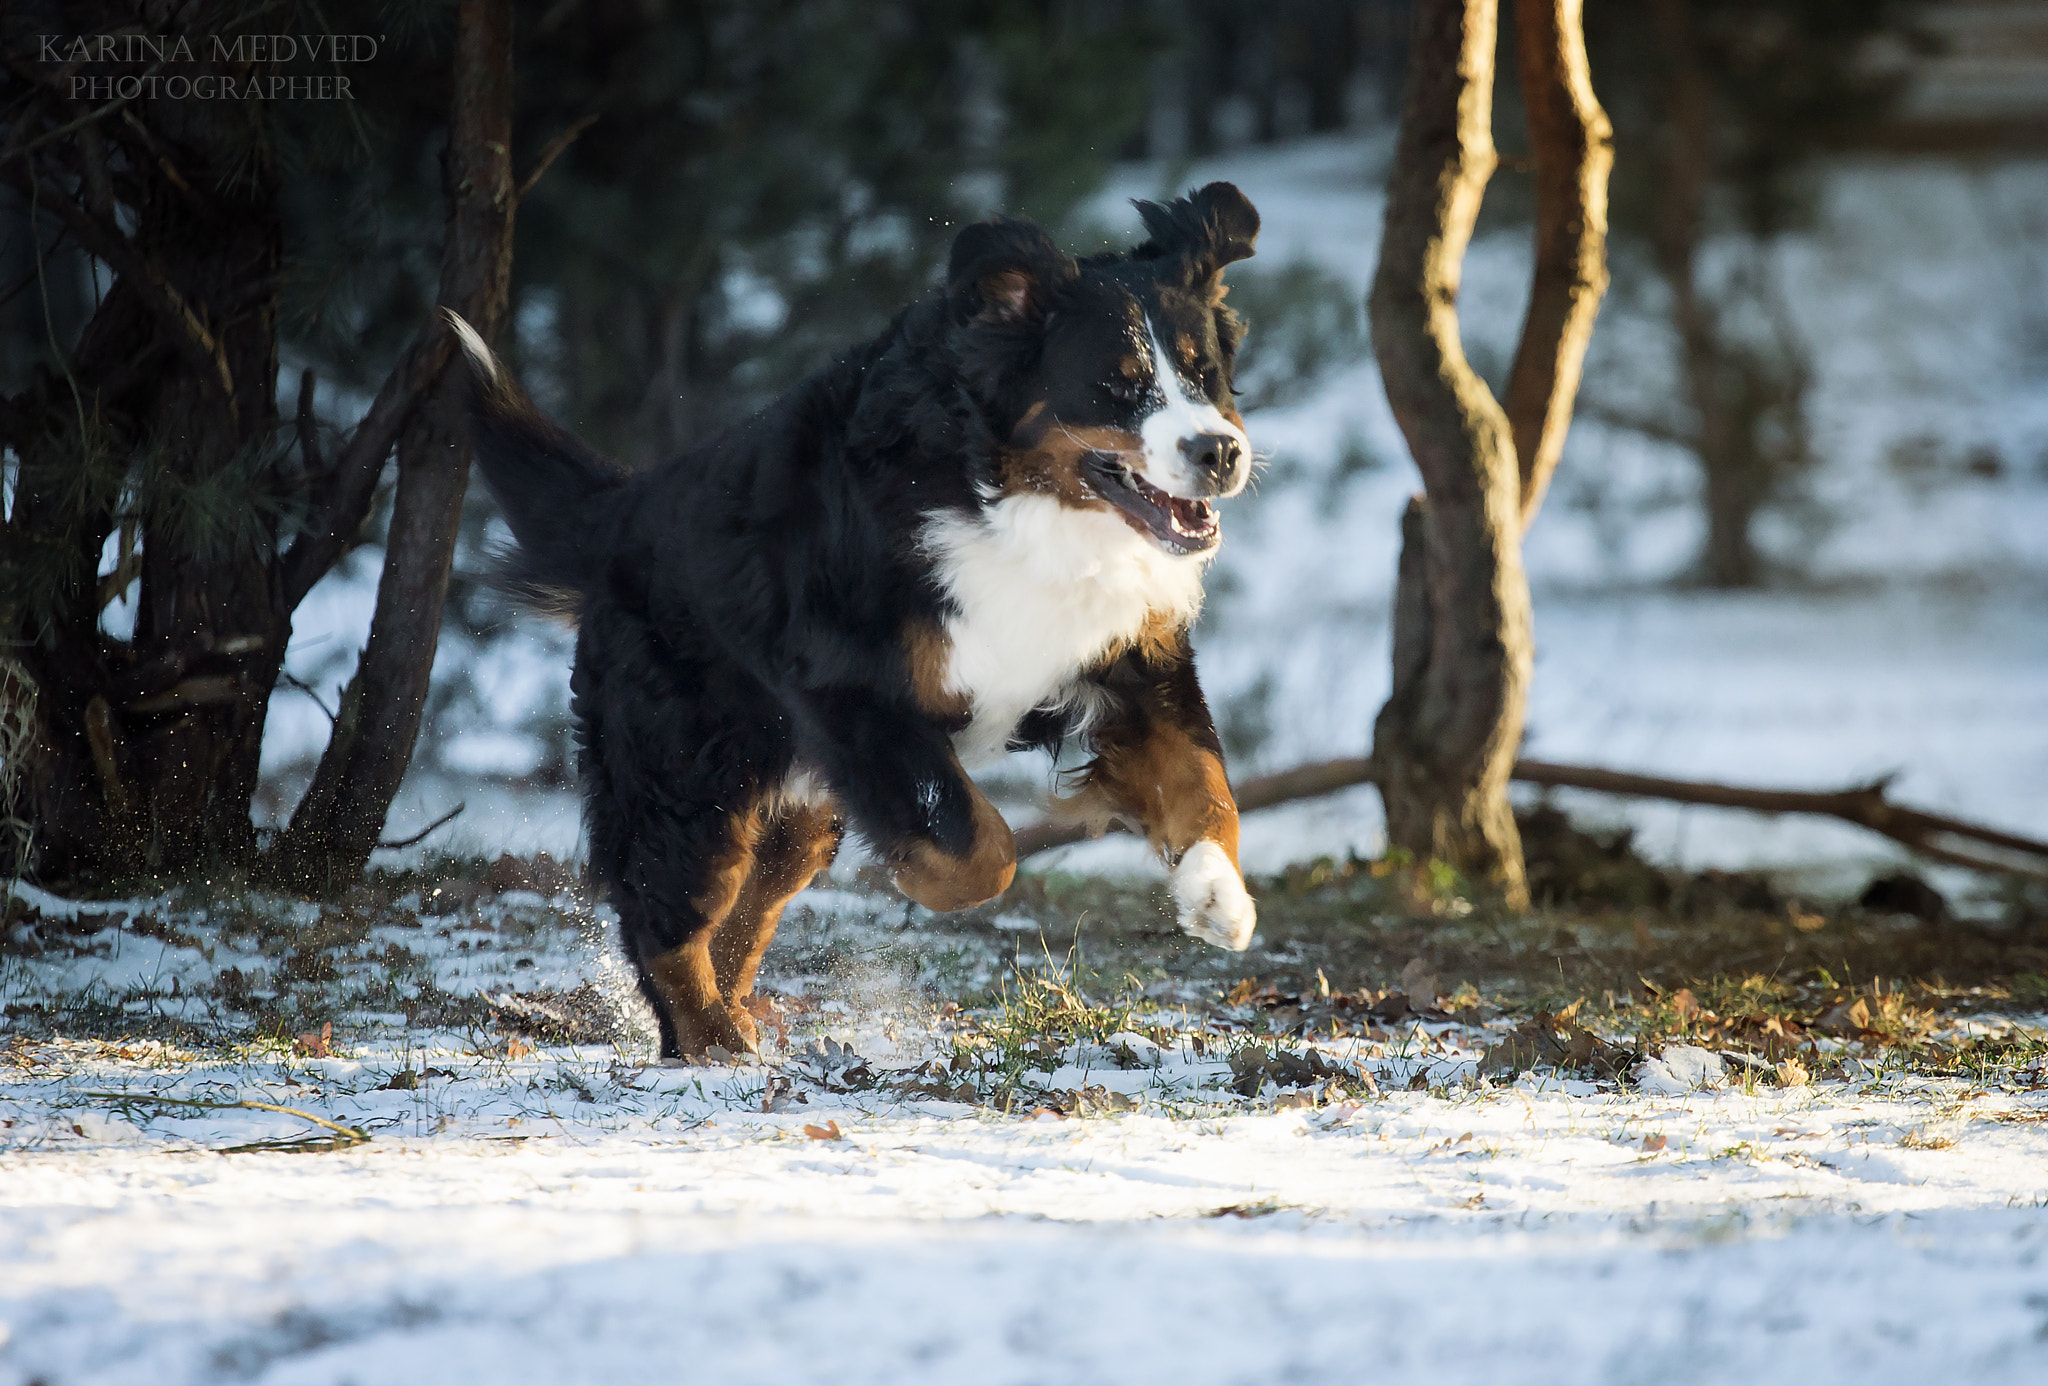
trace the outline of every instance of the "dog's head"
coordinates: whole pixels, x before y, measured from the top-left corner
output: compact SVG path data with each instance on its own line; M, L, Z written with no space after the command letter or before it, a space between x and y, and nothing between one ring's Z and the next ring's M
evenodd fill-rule
M1221 540L1214 501L1237 494L1248 482L1251 456L1242 421L1232 402L1231 371L1242 325L1224 304L1224 267L1252 254L1260 219L1249 201L1232 184L1215 183L1167 204L1137 203L1150 238L1131 252L1077 259L1063 254L1036 225L1015 221L986 222L964 228L953 245L947 295L963 379L1004 443L991 485L1002 494L1049 493L1073 508L1112 510L1174 554L1206 554Z

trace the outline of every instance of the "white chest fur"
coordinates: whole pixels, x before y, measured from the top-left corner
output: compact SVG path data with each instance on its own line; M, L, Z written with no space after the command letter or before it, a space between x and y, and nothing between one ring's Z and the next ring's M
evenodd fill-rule
M1078 673L1115 643L1137 635L1153 612L1178 620L1190 619L1200 607L1202 571L1207 558L1170 555L1111 512L1070 509L1048 495L1002 497L975 518L949 513L931 521L924 538L941 581L959 609L945 624L950 646L946 688L969 699L974 721L954 742L964 763L972 765L999 757L1019 720L1031 709L1060 703Z

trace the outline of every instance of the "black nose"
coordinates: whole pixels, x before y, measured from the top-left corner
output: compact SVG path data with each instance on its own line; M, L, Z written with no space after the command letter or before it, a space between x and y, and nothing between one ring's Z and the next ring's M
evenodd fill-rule
M1243 448L1238 439L1232 435L1217 433L1205 433L1180 441L1179 448L1184 458L1216 490L1225 490L1235 482L1243 466Z

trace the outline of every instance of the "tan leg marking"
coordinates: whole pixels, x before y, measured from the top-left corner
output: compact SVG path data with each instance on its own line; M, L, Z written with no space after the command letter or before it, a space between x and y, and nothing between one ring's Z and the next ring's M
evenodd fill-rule
M725 1003L720 994L710 948L710 930L702 930L680 947L646 961L647 970L666 1006L680 1052L687 1057L701 1056L713 1044L737 1054L757 1049L758 1039L753 1019Z
M756 848L764 825L751 810L734 821L732 846L714 868L704 889L689 902L704 924L682 946L646 960L646 970L663 1002L682 1054L694 1058L715 1044L737 1054L758 1049L758 1033L753 1019L723 998L713 957L713 942L741 900L756 859Z
M1100 818L1121 817L1133 820L1169 861L1174 861L1199 841L1214 841L1237 864L1240 816L1221 759L1175 725L1153 722L1137 743L1100 743L1083 790L1068 802L1072 810Z
M1239 821L1235 803L1220 758L1173 724L1154 722L1134 744L1100 743L1081 800L1093 800L1096 814L1132 818L1172 866L1169 888L1181 930L1210 943L1240 952L1249 945L1256 925L1256 907L1245 889L1238 863Z
M713 935L710 948L718 991L729 1008L738 1011L752 992L755 975L788 901L801 892L818 872L830 864L840 843L832 809L822 806L803 806L788 810L769 823L756 844L751 869L733 907Z

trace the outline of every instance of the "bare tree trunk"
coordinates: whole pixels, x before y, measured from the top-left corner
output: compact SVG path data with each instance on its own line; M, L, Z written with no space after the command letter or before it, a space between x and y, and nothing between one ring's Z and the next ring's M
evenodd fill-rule
M1533 653L1531 611L1519 540L1562 449L1593 319L1604 287L1605 186L1611 140L1588 76L1577 0L1525 0L1518 11L1531 133L1539 180L1538 273L1511 381L1512 421L1464 358L1456 315L1462 259L1495 158L1490 123L1497 13L1493 0L1418 0L1410 76L1371 305L1373 341L1391 404L1426 486L1407 512L1394 608L1394 688L1375 725L1374 759L1392 845L1452 864L1517 909L1529 902L1519 841L1506 790L1523 726Z
M435 383L398 438L399 478L387 552L369 641L342 702L333 736L306 794L276 848L276 868L289 877L318 883L360 874L375 844L416 742L436 648L470 462L459 415L459 386L444 343L433 352ZM496 334L508 296L515 193L510 157L512 97L511 10L509 0L461 0L458 9L453 108L443 174L450 212L442 263L441 301L490 338Z
M1662 177L1653 233L1658 267L1672 294L1672 322L1677 333L1686 393L1694 416L1693 447L1704 469L1709 535L1702 554L1704 574L1712 585L1746 586L1755 579L1756 559L1747 537L1749 505L1729 488L1736 479L1721 462L1729 452L1725 413L1718 402L1719 349L1711 311L1699 298L1696 269L1706 192L1712 166L1710 97L1693 38L1689 0L1652 0L1652 13L1666 62L1669 120L1662 156Z
M1752 587L1762 580L1764 565L1751 534L1755 515L1770 498L1787 459L1774 457L1760 438L1764 414L1785 408L1786 400L1772 397L1789 391L1792 412L1803 419L1801 371L1777 380L1782 363L1728 338L1718 312L1699 292L1697 262L1704 230L1705 199L1714 170L1714 128L1709 83L1701 65L1691 0L1653 0L1652 13L1665 64L1669 118L1662 154L1658 212L1652 230L1658 267L1672 294L1672 322L1679 340L1679 363L1693 418L1690 443L1701 467L1706 534L1696 566L1698 579L1713 587Z
M1536 254L1531 296L1505 397L1519 463L1522 529L1533 521L1562 453L1580 383L1583 362L1609 278L1606 264L1607 186L1613 162L1613 130L1593 91L1582 26L1582 0L1516 0L1516 30L1520 73L1536 179Z
M1390 184L1381 255L1370 299L1372 339L1392 408L1423 478L1426 495L1408 511L1396 603L1395 683L1374 730L1390 843L1458 866L1517 906L1528 900L1520 847L1505 793L1520 730L1532 658L1531 612L1519 551L1520 479L1508 417L1464 357L1456 318L1462 259L1496 158L1490 125L1497 15L1494 0L1418 0L1401 134Z

